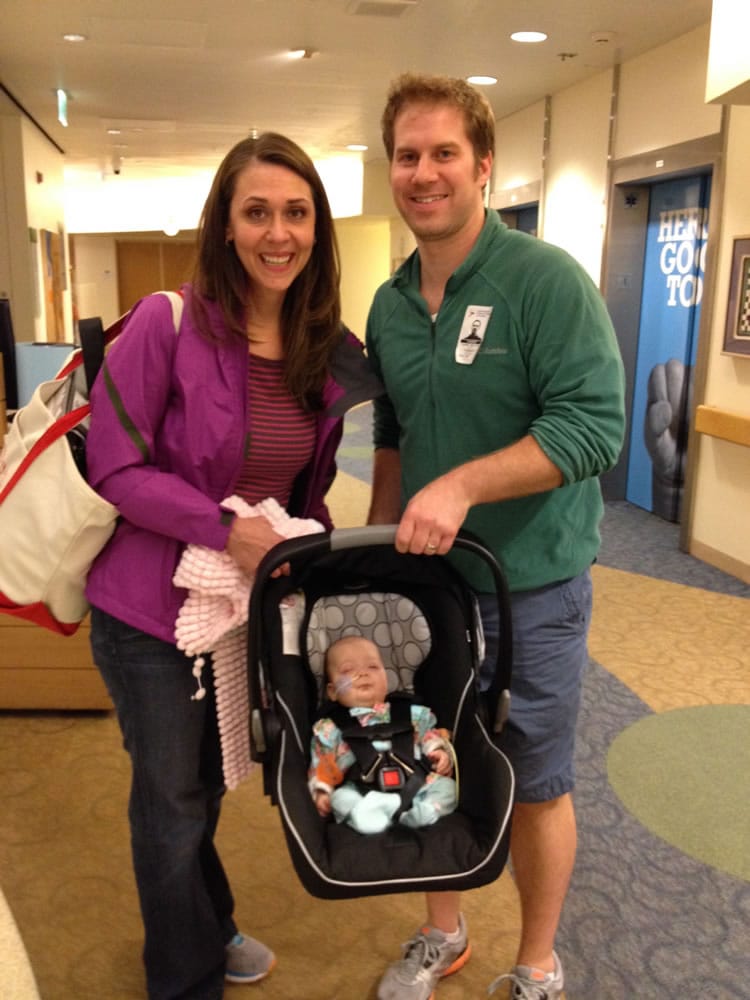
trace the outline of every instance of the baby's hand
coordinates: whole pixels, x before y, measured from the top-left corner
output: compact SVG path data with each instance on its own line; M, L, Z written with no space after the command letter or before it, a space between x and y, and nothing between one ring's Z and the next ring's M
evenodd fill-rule
M327 818L330 814L332 809L330 795L326 790L318 789L315 793L314 799L317 810L322 818Z
M450 776L452 772L452 763L449 755L444 749L437 749L429 752L428 757L431 762L433 771L442 776Z

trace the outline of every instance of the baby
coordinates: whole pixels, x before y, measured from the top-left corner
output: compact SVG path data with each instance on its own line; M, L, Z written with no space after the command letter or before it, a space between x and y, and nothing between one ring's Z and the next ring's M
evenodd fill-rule
M412 703L410 709L413 732L413 760L427 760L431 769L424 777L424 781L405 809L400 792L368 788L345 779L356 758L337 724L330 718L319 719L313 726L309 787L320 815L325 818L332 813L338 823L346 822L360 833L379 833L396 821L412 828L427 826L453 811L457 803L456 784L453 778L453 751L446 731L436 729L436 720L430 708ZM330 700L346 707L354 725L365 727L391 722L391 706L387 700L387 675L376 644L361 636L346 636L330 645L326 658L327 695ZM372 744L375 751L392 750L390 741L377 739Z

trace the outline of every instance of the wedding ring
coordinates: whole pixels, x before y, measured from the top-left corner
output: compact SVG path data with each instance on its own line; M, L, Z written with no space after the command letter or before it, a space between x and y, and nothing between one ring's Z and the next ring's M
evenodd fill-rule
M428 542L425 547L425 551L429 552L433 552L437 550L438 546L434 544Z

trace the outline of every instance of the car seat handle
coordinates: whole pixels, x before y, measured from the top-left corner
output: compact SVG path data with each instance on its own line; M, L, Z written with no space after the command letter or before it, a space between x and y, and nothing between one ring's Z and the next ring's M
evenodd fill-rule
M330 547L333 552L346 548L394 544L398 525L394 524L381 524L352 528L334 529L330 534Z

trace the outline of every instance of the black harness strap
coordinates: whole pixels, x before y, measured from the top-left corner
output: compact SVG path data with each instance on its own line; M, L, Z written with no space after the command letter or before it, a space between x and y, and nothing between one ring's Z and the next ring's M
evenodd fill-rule
M375 789L397 793L401 799L401 805L393 819L397 819L409 807L431 770L429 762L414 757L414 732L411 717L412 698L396 694L389 699L391 722L364 726L360 725L345 706L334 704L327 713L341 731L343 738L352 750L356 760L347 774L347 781L353 781L364 793ZM390 749L378 750L373 746L377 742L389 742Z

